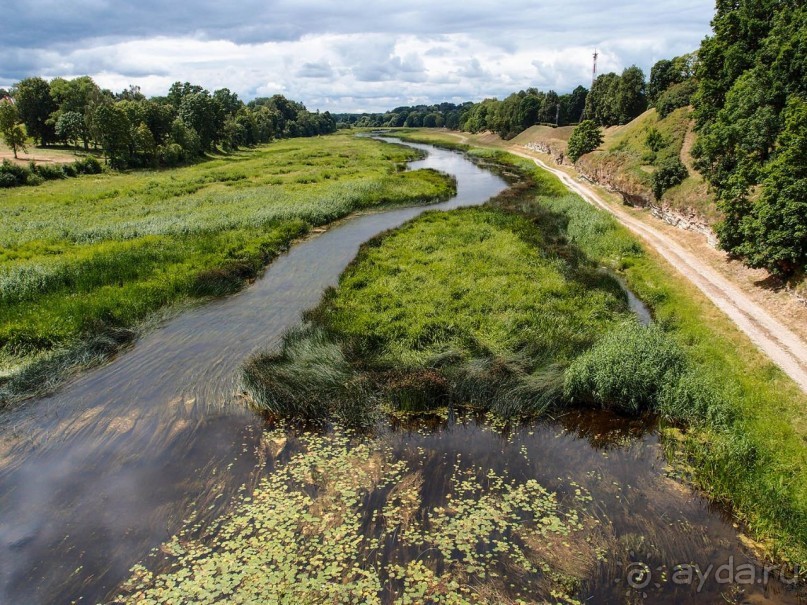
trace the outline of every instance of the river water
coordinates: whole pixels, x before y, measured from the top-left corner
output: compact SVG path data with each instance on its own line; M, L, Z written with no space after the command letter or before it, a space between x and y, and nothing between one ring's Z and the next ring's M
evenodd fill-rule
M413 144L429 153L427 159L411 163L411 169L430 167L456 176L457 197L438 205L390 210L353 216L300 243L274 261L264 275L243 292L187 310L145 336L105 366L89 371L51 396L29 402L0 421L0 604L96 602L109 598L130 567L180 528L183 520L200 510L202 524L224 512L245 484L247 491L268 469L259 455L263 420L248 410L237 394L238 368L249 355L276 345L284 331L299 322L301 312L317 304L325 287L334 285L363 242L428 210L478 205L505 189L507 183L454 152ZM581 484L596 469L597 484L588 486L614 524L654 538L653 560L723 564L729 555L746 560L730 522L704 500L665 475L663 459L652 427L585 414L537 424L519 435L518 446L530 449L542 468L518 468L518 473L532 473L551 483L553 477L577 476ZM429 433L401 431L397 438L402 449L414 445L467 452L468 457L499 466L509 459L500 438L468 423L440 427ZM775 581L766 591L762 585L744 588L756 603L798 602ZM613 569L596 583L599 602L619 601L625 593ZM715 586L706 592L684 591L693 602L715 602ZM657 592L683 603L681 588Z

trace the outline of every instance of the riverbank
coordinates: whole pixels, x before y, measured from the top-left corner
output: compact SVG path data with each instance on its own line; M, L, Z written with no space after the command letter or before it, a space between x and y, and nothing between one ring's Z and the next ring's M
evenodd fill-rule
M729 504L759 542L760 550L775 558L803 566L807 559L807 449L804 445L807 434L807 396L742 333L702 292L652 250L645 248L641 254L627 253L613 245L614 237L637 241L625 228L575 195L561 203L540 199L518 205L518 210L539 217L548 210L559 213L567 237L591 258L623 276L631 289L651 308L656 322L684 349L694 369L693 380L709 386L709 396L684 388L674 396L679 401L678 412L669 417L674 421L665 431L670 457L686 469L691 478L716 501ZM508 162L525 170L543 172L529 160L510 156ZM441 137L431 133L427 138L416 134L411 139L439 144ZM442 137L452 148L465 147L453 137ZM609 228L593 227L605 223Z
M345 135L335 136L288 140L184 168L119 175L97 175L0 192L0 206L4 227L0 269L0 410L26 397L51 391L68 373L100 363L137 337L156 311L184 302L235 292L262 271L266 264L308 231L364 208L441 201L453 194L456 185L449 178L429 170L403 171L404 164L421 156L416 150Z

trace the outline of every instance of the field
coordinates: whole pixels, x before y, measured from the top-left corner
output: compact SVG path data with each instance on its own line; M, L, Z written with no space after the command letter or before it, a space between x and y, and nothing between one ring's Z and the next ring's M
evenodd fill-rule
M136 334L137 325L162 308L184 300L233 292L258 273L265 264L313 226L322 225L355 211L384 205L434 201L447 198L453 190L451 179L431 171L402 172L405 163L419 156L417 151L344 135L319 138L288 140L174 170L88 176L1 191L0 200L3 228L0 245L0 406L48 385L50 380L78 360L84 365L107 355Z

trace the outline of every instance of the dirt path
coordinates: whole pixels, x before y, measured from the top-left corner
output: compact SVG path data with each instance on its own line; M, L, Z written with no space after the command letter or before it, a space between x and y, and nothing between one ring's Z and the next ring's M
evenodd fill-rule
M797 335L747 296L744 292L679 244L668 237L660 230L640 220L616 206L606 203L592 188L576 180L565 172L551 167L542 161L524 152L510 148L510 152L532 160L539 166L561 179L565 186L591 204L612 214L623 224L649 244L664 258L695 285L749 337L756 346L761 350L807 393L807 344Z

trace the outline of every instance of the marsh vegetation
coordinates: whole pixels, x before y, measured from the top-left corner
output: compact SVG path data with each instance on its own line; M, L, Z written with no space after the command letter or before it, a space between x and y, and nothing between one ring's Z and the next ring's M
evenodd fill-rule
M234 292L256 275L271 259L314 226L324 225L357 210L446 199L454 190L452 179L430 170L403 172L404 163L419 156L417 151L364 139L337 136L286 141L176 170L93 176L49 182L34 188L4 190L0 195L3 226L0 250L0 407L45 385L68 366L105 356L136 336L137 326L157 310L180 301Z
M517 184L483 208L425 215L398 230L370 242L317 309L307 314L305 324L287 335L279 352L256 357L245 368L245 383L256 405L274 415L365 424L389 411L420 411L447 406L488 410L505 417L528 417L581 405L609 409L624 414L656 413L664 419L669 451L715 499L730 504L772 555L803 561L807 532L807 480L800 411L805 409L805 397L777 369L746 345L730 325L665 268L610 217L588 205L529 162L500 152L472 150L470 154L482 161L496 161L521 176ZM619 273L653 311L655 324L643 328L630 316L616 283L602 268ZM296 406L295 395L305 390L306 408Z

